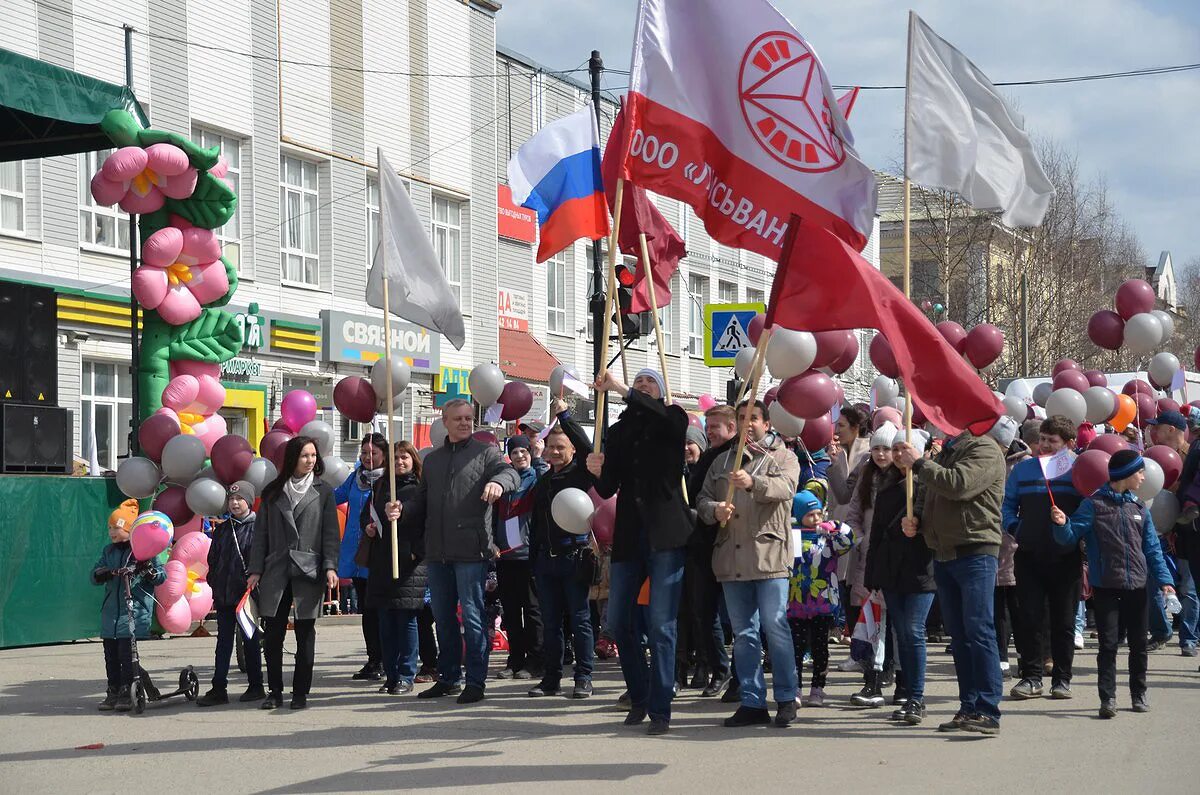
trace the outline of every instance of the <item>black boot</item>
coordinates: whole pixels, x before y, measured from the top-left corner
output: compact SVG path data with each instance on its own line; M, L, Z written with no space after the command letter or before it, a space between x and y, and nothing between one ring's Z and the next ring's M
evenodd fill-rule
M856 706L863 707L878 707L884 705L884 700L880 686L881 672L872 669L864 672L864 687L851 697L851 703Z
M130 685L123 685L119 690L116 697L115 710L121 712L130 712L133 708L133 704Z
M106 690L106 697L98 706L98 711L113 711L117 702L119 688L109 687Z

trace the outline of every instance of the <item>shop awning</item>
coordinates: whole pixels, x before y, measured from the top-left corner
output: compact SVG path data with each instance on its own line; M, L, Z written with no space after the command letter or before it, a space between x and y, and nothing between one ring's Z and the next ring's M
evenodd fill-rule
M32 159L96 150L113 146L100 127L101 120L109 110L126 109L147 128L150 123L132 91L127 87L106 82L7 50L0 49L0 161Z
M507 377L529 382L547 383L552 369L562 363L531 334L525 331L501 328L499 332L499 366Z

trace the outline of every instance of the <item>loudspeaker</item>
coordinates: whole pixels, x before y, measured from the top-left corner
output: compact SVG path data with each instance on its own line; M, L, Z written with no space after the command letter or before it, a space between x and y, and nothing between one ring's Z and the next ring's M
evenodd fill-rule
M0 281L0 401L55 406L58 402L57 293L51 288Z
M72 471L71 448L73 422L71 412L60 407L13 404L0 404L0 472L8 474L24 473L55 474L68 474Z

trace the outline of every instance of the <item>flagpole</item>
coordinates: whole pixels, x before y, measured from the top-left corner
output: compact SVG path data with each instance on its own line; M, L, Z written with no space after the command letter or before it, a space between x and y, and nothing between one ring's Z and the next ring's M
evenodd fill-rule
M751 374L748 380L749 386L744 394L752 398L757 395L762 372L765 368L765 353L773 330L769 327L764 329L760 338L751 367ZM738 434L738 442L734 458L729 471L730 476L741 468L747 444L747 436L739 421ZM735 493L735 488L730 477L724 502L731 504ZM721 527L725 527L725 522L721 522ZM736 413L739 406L734 406Z
M389 303L389 289L386 267L383 271L383 314L385 345L384 359L387 384L387 416L386 420L388 444L389 502L396 502L395 443L393 421L393 386L391 374L391 341ZM392 580L399 580L398 540L397 520L391 519L390 524L391 556L392 564Z
M616 195L613 212L613 223L608 248L608 271L605 288L605 310L603 318L602 328L595 328L594 333L601 336L601 348L600 363L603 369L607 369L609 334L609 329L612 319L615 292L617 243L622 214L624 178L620 177L615 185ZM607 390L597 390L594 436L594 451L602 452L604 420L607 410Z
M909 100L912 69L912 46L915 14L910 9L906 63L906 81L904 130L903 235L903 282L905 298L911 301L911 244L910 240L911 208L911 186L909 176L910 152L909 142L910 108ZM912 398L909 384L904 384L905 398L905 410L904 415L906 443L912 445ZM912 468L906 471L905 483L906 503L906 516L912 520L914 513L914 486Z

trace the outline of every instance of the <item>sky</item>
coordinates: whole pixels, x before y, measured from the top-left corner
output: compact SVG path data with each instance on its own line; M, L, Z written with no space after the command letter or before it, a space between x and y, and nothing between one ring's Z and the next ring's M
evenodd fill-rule
M1095 74L1200 62L1200 2L1189 0L1007 0L1003 3L974 0L914 0L911 5L875 0L774 0L775 5L816 49L834 85L902 85L904 81L907 14L910 6L941 36L962 51L995 82ZM1157 262L1161 250L1170 250L1177 270L1192 260L1200 263L1200 134L1200 69L1176 74L1002 89L1017 103L1029 133L1055 140L1078 159L1082 177L1103 181L1118 212L1138 237L1149 265ZM598 48L608 68L628 70L637 0L505 0L497 19L497 42L553 69L572 69ZM874 168L897 171L902 149L903 91L862 91L850 120L859 155ZM628 78L611 73L603 84L622 95Z

